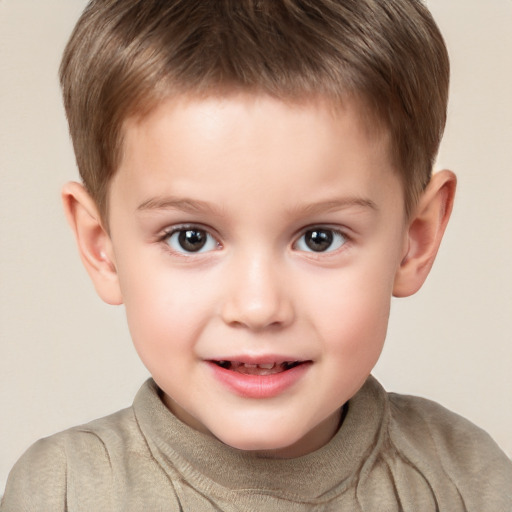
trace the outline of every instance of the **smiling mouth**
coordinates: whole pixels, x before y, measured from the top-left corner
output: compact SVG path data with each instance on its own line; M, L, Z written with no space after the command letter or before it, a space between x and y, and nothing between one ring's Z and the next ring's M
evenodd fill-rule
M221 361L211 361L221 368L243 374L248 375L258 375L260 376L271 375L285 372L300 365L307 363L307 361L287 361L280 363L262 363L260 364L246 363L235 361L219 360Z

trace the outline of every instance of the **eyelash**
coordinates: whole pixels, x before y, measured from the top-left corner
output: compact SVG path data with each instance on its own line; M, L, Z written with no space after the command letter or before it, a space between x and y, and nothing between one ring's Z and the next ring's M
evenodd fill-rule
M164 243L170 251L176 254L188 257L193 255L197 255L211 252L222 248L222 244L218 240L216 236L212 235L209 228L200 225L192 224L185 224L171 227L165 230L161 237L159 237L159 241ZM309 250L298 248L300 252L308 253L313 256L318 256L337 252L352 239L345 231L321 224L307 227L303 229L293 243L291 248L295 249L300 245L304 246L305 242L300 243L304 236L308 234L319 233L328 234L327 239L329 246L324 250L316 251L313 249ZM195 231L206 234L206 239L204 244L195 251L187 251L181 244L184 240L177 241L181 246L181 250L171 247L170 242L175 235L178 235L178 239L186 232L190 233ZM331 249L333 244L337 244L339 246ZM209 244L209 247L205 250L201 249ZM213 242L216 245L212 246Z

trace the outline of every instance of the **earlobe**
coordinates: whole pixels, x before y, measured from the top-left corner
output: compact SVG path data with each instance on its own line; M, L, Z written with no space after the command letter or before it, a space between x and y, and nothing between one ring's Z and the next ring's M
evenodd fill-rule
M94 201L82 185L74 182L65 184L62 190L62 199L65 212L68 222L73 231L82 261L92 281L99 296L108 304L118 305L123 302L119 284L112 244L110 237L102 222L100 214Z
M429 273L437 253L452 210L456 186L456 176L450 171L445 170L434 174L429 184L420 198L414 214L408 223L407 238L405 246L405 252L395 277L393 295L397 297L403 297L411 295L417 292L423 284Z

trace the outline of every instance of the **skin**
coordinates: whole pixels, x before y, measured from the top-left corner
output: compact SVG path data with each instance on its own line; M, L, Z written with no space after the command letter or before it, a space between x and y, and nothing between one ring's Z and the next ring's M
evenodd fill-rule
M146 118L125 122L124 158L109 188L109 230L105 230L94 202L79 184L68 184L63 191L64 204L84 262L101 297L110 304L124 304L135 349L164 394L164 403L181 421L238 449L259 451L266 456L297 457L326 445L338 428L341 406L359 390L377 361L385 340L391 297L411 295L421 286L432 264L450 213L455 186L455 176L446 170L435 175L410 220L404 217L402 185L391 163L387 132L374 133L363 125L355 101L336 108L321 99L288 103L264 95L235 94L198 99L183 97L163 102ZM242 396L219 379L214 361L305 361L291 385L268 397ZM186 252L178 238L185 229L196 230L208 240L199 252ZM315 252L309 246L312 227L334 236L333 243Z

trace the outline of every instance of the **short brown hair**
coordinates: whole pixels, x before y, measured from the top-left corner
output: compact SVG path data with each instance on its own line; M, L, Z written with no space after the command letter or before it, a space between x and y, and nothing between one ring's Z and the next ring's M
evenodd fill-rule
M233 87L267 93L282 98L298 98L320 94L339 100L353 94L361 99L374 119L390 131L393 160L404 184L406 213L410 212L429 178L445 124L449 76L449 60L442 37L428 10L419 0L91 0L80 18L64 52L60 73L65 106L79 170L86 187L97 203L102 215L106 215L108 185L118 166L122 155L123 124L128 117L143 115L172 93L213 94Z

